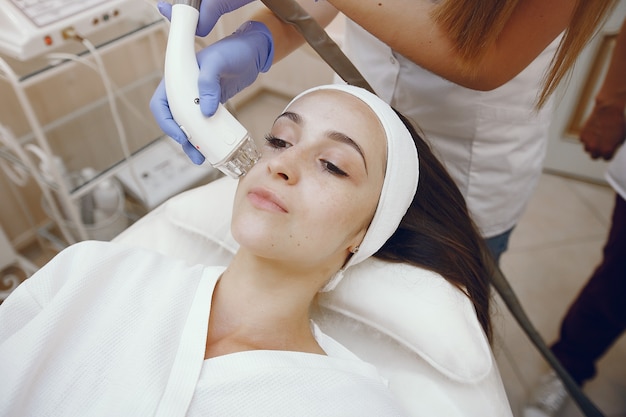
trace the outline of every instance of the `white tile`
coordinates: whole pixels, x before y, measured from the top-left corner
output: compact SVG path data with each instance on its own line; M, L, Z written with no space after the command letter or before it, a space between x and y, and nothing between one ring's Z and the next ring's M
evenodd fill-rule
M546 247L587 238L605 238L608 223L599 219L595 210L585 203L577 192L572 186L572 180L553 175L543 174L532 198L528 205L524 214L512 235L510 245L510 249L529 247Z
M609 226L615 202L615 193L613 189L607 185L601 185L580 181L569 181L569 183L572 188L588 207L593 211L597 218L601 220L607 227Z

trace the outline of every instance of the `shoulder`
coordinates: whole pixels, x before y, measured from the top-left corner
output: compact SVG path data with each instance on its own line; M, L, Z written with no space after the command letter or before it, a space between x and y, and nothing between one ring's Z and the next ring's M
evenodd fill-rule
M118 243L97 241L83 241L70 246L62 251L25 282L31 292L41 305L45 305L61 293L65 296L87 295L91 293L95 296L99 294L111 294L117 291L132 292L134 288L144 288L170 287L179 281L175 278L183 279L191 275L199 277L204 267L189 265L182 261L171 258L154 251Z
M126 245L117 243L102 241L89 240L76 243L64 249L48 262L42 269L43 270L57 267L61 265L66 266L70 266L74 269L86 269L113 260L117 261L124 260L125 258L142 250Z

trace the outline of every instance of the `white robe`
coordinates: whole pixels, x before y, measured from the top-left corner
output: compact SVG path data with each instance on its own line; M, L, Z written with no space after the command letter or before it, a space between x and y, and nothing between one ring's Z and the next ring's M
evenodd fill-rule
M204 353L212 293L223 267L192 266L152 251L106 242L82 242L68 248L16 289L0 307L0 416L197 416L394 416L403 414L374 367L362 361L314 326L316 339L328 356L298 352L266 351L242 352L204 360Z

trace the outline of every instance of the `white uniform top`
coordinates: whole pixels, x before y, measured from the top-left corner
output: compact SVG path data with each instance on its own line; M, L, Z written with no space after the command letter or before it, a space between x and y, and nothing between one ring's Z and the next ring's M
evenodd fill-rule
M344 48L347 55L380 97L418 124L458 185L483 236L491 237L507 231L517 223L535 187L542 169L552 111L552 102L547 103L538 113L534 108L544 72L548 67L560 38L556 40L522 72L508 83L492 91L483 92L461 87L427 71L408 60L353 22L347 21Z
M376 369L358 358L315 327L315 337L329 356L293 352L271 351L241 352L204 361L204 356L212 294L223 267L193 266L148 250L108 242L81 242L66 249L33 276L20 285L0 306L0 416L160 416L165 417L188 416L398 416L403 415Z
M626 200L626 146L622 145L613 158L609 166L605 176L608 182L621 197L621 198Z

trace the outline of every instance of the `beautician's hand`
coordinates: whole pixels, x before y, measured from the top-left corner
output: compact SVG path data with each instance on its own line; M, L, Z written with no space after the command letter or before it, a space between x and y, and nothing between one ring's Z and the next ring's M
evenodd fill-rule
M221 16L254 1L255 0L205 0L201 2L199 14L199 20L196 32L197 35L203 37L209 34ZM158 1L157 6L160 13L169 20L171 20L171 14L172 4L164 1Z
M205 48L196 55L200 69L198 84L200 96L200 109L205 116L212 116L218 108L219 103L225 102L240 91L254 82L260 72L267 72L271 66L273 58L273 40L270 32L264 24L257 22L246 22L233 34ZM150 108L161 130L183 146L185 152L194 163L199 164L204 163L204 158L189 142L183 132L174 120L170 110L165 92L164 82L161 81L150 101Z
M618 148L626 138L626 120L623 107L617 106L596 104L589 117L581 130L580 139L584 146L585 151L590 154L593 159L602 158L606 160L611 159Z

